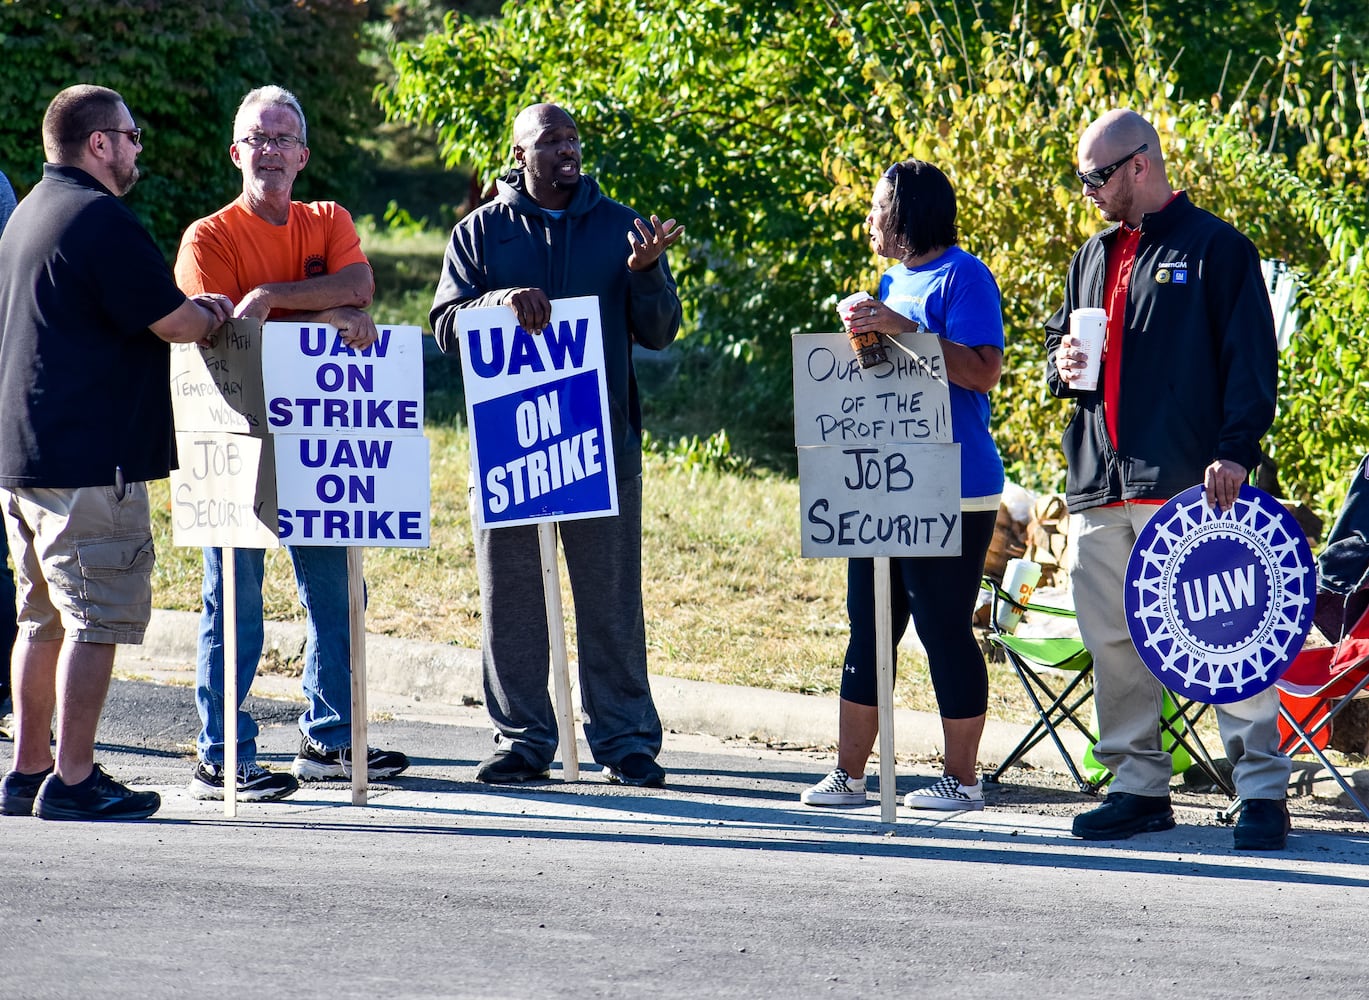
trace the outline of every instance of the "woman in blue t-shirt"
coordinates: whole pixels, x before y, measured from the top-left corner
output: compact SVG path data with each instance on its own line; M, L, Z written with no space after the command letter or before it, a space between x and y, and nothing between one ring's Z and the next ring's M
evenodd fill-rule
M989 393L999 382L1004 345L999 289L987 266L958 246L955 193L949 181L933 164L909 159L890 168L877 183L866 224L875 253L899 261L880 280L879 299L858 302L843 319L852 335L874 333L890 335L921 329L939 336L949 382L953 438L961 447L962 555L950 557L890 559L894 645L898 645L911 617L926 654L942 720L945 743L945 776L932 786L908 793L907 807L946 810L982 809L983 795L977 772L977 755L988 705L987 667L971 626L985 557L991 540L1004 481L1003 466L989 430ZM851 559L848 563L848 608L850 636L842 675L837 768L801 795L802 803L815 806L858 805L866 801L865 770L878 730L873 559Z

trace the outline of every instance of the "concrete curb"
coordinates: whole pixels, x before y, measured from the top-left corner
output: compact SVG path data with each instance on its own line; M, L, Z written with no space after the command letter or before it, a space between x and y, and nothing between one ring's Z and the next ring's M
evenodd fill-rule
M837 738L838 699L695 681L653 674L650 681L658 710L667 729L725 738L743 738L790 746L833 747ZM436 702L457 705L484 701L480 654L477 650L371 634L367 638L368 685L373 690L418 702ZM142 646L120 646L116 665L124 672L138 673L140 665L172 666L193 673L198 633L199 613L155 609ZM896 709L894 725L896 750L899 755L926 756L942 752L941 722L936 714ZM1025 726L989 719L978 756L983 764L1002 760L1025 734ZM303 623L266 622L266 650L277 650L283 660L301 657L306 636ZM1058 771L1063 765L1051 742L1045 741L1026 756L1028 764ZM1077 757L1084 749L1078 734L1065 734L1066 744Z

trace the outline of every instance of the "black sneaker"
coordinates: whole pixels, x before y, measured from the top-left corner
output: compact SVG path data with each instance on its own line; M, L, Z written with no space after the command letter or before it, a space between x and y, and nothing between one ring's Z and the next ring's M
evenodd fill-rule
M1244 804L1234 832L1234 847L1238 850L1283 850L1286 846L1291 824L1286 801L1267 799L1248 799Z
M634 786L659 788L665 785L666 772L652 757L644 753L634 753L626 756L617 764L606 767L605 772L608 782Z
M75 785L68 786L54 774L49 775L40 787L34 803L34 815L46 820L126 820L145 819L157 811L162 801L156 792L136 792L111 777L97 764L88 778Z
M9 771L0 782L0 814L15 816L20 815L27 816L32 814L34 801L45 778L52 773L52 766L37 774L26 774L16 771Z
M519 753L509 750L502 750L483 760L476 771L476 778L479 782L494 784L510 784L549 779L550 774L549 768L538 768Z
M281 799L295 792L300 787L297 779L291 773L270 771L255 762L248 762L237 765L237 799L244 801L268 801ZM189 784L190 795L197 800L222 800L224 796L224 771L222 766L199 761Z
M343 779L350 780L352 774L351 747L344 747L330 751L306 737L301 740L300 749L290 768L294 776L303 781L313 781ZM410 761L404 753L368 748L367 753L368 780L381 780L393 777L401 773L409 767Z
M1072 829L1074 836L1087 840L1121 840L1140 833L1164 831L1174 828L1175 820L1169 796L1145 796L1129 793L1113 792L1108 794L1102 805L1075 818Z

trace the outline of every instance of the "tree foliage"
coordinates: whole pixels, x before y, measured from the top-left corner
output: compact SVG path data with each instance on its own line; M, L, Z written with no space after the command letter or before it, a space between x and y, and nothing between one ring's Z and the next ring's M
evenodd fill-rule
M96 83L120 91L145 133L141 180L127 199L165 249L173 250L187 223L220 207L238 192L241 181L227 158L233 114L242 95L254 87L274 82L297 93L309 118L311 159L297 189L299 197L347 198L362 174L352 122L368 103L369 71L359 62L360 27L367 10L360 0L202 0L186 4L155 0L0 0L0 96L5 112L0 118L0 165L22 193L38 181L42 162L41 120L49 100L57 91L75 83Z
M1365 176L1365 80L1339 28L1364 19L1359 5L1333 4L1335 16L1316 21L1290 0L1260 0L1232 11L1181 0L1136 7L1094 1L957 3L952 0L745 4L731 0L526 0L492 23L449 17L441 31L393 51L397 84L378 97L391 117L436 126L448 163L467 162L488 179L509 166L510 123L519 108L540 99L563 103L582 124L586 164L611 194L642 211L676 215L689 226L688 244L671 258L681 278L693 343L755 361L759 381L777 389L787 381L789 334L834 326L833 305L846 291L871 287L884 262L871 260L862 225L874 181L892 160L911 155L937 162L958 188L963 244L988 262L1003 288L1008 347L1003 383L995 397L997 436L1015 479L1039 488L1058 485L1062 466L1056 443L1066 409L1043 392L1040 325L1058 303L1068 256L1101 222L1080 193L1071 171L1081 126L1111 107L1134 106L1158 124L1175 184L1250 234L1265 255L1284 257L1307 278L1306 322L1285 359L1279 418L1270 444L1288 485L1326 509L1364 440L1357 340L1369 317L1360 251L1367 227L1362 205L1350 192ZM784 400L763 395L752 411L739 402L733 419L787 418ZM1238 46L1214 76L1218 45Z

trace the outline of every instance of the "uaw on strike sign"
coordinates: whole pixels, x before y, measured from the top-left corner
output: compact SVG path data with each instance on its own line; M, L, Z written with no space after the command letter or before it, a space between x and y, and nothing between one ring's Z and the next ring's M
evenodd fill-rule
M527 331L518 325L511 309L503 306L462 310L456 316L471 438L471 468L479 502L474 506L478 527L485 528L613 515L618 512L614 463L604 365L604 347L597 296L552 300L551 322L541 331Z
M181 345L173 354L172 388L180 468L172 475L173 536L177 545L267 548L284 544L389 547L425 547L429 536L429 470L427 441L423 434L422 332L416 327L381 327L377 343L360 350L345 345L334 327L320 324L236 320L225 326L212 349Z

